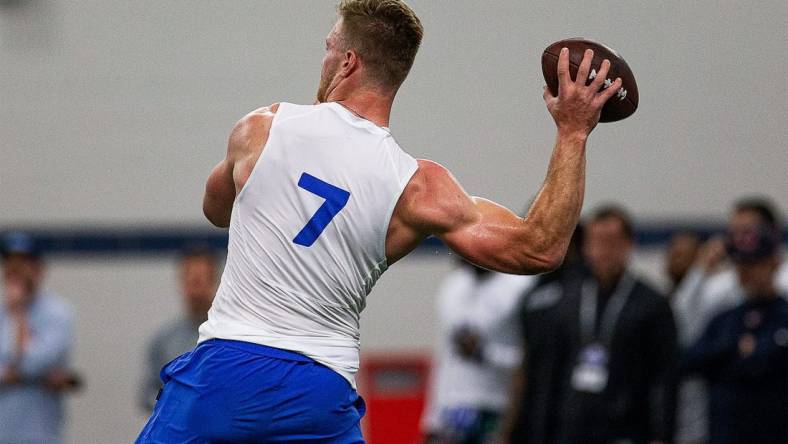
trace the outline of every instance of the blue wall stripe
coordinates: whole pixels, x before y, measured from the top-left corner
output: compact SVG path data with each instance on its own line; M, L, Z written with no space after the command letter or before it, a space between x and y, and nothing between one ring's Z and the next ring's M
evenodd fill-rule
M52 227L23 229L35 238L44 253L65 254L169 254L194 245L202 245L224 250L227 246L227 231L214 228L165 226L147 227L103 228L82 228L76 229L71 227L57 228ZM693 223L671 223L669 224L646 224L636 227L636 237L639 245L647 247L657 247L666 244L674 233L682 231L692 231L706 238L713 234L721 233L725 226ZM436 253L446 248L437 238L428 238L417 251L424 253ZM0 227L0 233L16 230L22 227ZM783 234L783 241L788 244L788 229Z

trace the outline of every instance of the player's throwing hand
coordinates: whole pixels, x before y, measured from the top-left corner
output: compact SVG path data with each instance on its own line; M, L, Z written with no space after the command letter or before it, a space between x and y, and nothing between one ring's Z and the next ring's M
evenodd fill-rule
M571 79L569 71L569 48L563 48L560 53L557 68L559 87L557 96L553 96L549 88L544 87L544 100L558 128L559 133L586 136L593 130L599 120L602 107L619 89L623 84L619 77L608 87L603 89L603 84L611 65L608 59L604 60L598 73L590 84L586 85L586 81L589 77L590 68L594 52L590 49L586 49L575 80Z

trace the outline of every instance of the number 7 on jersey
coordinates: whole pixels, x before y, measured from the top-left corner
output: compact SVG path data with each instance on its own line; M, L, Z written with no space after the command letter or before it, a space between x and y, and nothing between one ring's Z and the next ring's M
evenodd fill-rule
M342 210L349 200L350 194L349 192L319 179L305 172L299 178L298 186L325 199L325 201L292 241L295 243L307 247L311 247L316 240L336 215Z

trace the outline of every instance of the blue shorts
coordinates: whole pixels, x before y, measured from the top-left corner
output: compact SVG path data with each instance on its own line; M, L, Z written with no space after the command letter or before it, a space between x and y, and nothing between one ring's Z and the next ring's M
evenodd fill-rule
M337 373L305 356L294 352L243 342L213 339L200 344L193 350L172 361L162 369L161 376L164 386L151 417L135 443L315 443L364 444L359 423L365 411L364 401L345 379Z

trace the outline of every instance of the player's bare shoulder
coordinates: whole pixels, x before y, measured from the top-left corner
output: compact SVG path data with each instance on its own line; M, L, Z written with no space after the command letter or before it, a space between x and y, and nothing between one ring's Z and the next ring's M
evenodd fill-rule
M269 106L256 109L243 117L236 123L230 135L228 146L228 154L236 158L256 152L258 156L265 144L279 104L276 103Z
M403 199L407 202L406 206L416 222L423 225L429 229L439 231L446 225L463 218L468 206L472 204L469 197L456 179L446 167L434 161L423 159L418 159L418 168L411 181L403 192Z
M426 237L431 234L438 234L451 230L455 225L465 223L472 213L473 205L472 201L448 169L439 163L419 158L417 170L403 191L395 208L388 229L386 246L387 256L390 264L402 257L414 248Z
M274 118L280 104L276 103L267 107L259 108L246 115L235 124L229 139L227 157L233 164L233 177L237 190L242 189L252 172L266 145Z

